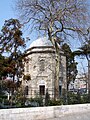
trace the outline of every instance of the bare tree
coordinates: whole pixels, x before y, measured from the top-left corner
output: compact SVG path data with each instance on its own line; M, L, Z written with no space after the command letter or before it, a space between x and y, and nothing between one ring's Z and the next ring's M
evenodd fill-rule
M77 35L84 35L88 34L89 30L89 26L87 30L87 25L89 25L88 15L87 8L88 8L86 4L87 2L87 0L16 0L16 5L15 5L19 15L24 24L26 24L30 25L30 29L32 28L34 29L32 30L37 29L37 31L41 31L47 35L49 40L51 41L55 49L56 57L56 67L55 84L55 99L58 99L59 97L59 91L58 93L59 87L59 75L60 57L59 59L60 51L60 42L68 36L73 36L73 32L77 33Z

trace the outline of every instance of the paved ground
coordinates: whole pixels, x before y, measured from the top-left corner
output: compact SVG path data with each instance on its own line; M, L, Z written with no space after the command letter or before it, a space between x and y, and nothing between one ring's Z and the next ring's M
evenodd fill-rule
M47 120L90 120L90 112L86 112L88 113L83 113L71 114L66 115L59 118L49 119Z

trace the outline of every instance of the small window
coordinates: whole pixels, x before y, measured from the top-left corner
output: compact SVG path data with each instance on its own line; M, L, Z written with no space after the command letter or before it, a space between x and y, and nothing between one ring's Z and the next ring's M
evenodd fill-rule
M44 71L45 69L45 61L44 60L40 60L40 71Z
M29 72L29 62L26 62L26 72Z
M25 89L25 95L28 95L28 86L26 86Z
M45 95L45 85L41 85L40 87L39 85L39 91L40 95Z
M62 87L63 86L59 85L59 96L63 95L62 94Z

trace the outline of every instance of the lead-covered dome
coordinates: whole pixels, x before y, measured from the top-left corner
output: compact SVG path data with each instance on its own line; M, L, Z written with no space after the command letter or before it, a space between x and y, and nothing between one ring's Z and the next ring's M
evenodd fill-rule
M50 40L47 39L47 37L42 37L40 38L39 38L31 43L29 48L34 47L40 47L43 46L41 47L46 46L53 46Z

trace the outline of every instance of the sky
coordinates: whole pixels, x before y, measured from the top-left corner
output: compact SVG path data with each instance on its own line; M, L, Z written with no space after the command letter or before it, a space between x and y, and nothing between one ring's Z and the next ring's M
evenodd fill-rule
M1 29L3 25L5 20L7 20L11 18L12 18L16 17L14 15L14 11L12 10L13 2L15 0L1 0L0 3L0 29Z
M14 0L1 0L0 3L0 31L3 25L4 25L4 21L9 19L12 18L17 18L17 17L14 10L13 9L13 3L16 1ZM78 63L79 72L84 71L84 67L86 71L87 67L87 63L86 60L82 59L81 60L78 58L76 58L76 59L79 64ZM30 38L33 40L36 38L34 37L33 36L36 36L34 35ZM75 44L72 46L74 47L77 45ZM90 0L88 0L89 2L90 4ZM86 69L85 67L86 65Z
M14 5L15 0L2 0L0 1L0 31L2 28L3 25L4 25L5 20L8 20L12 18L18 19L18 16L16 14L15 10L13 9L15 6ZM25 29L23 33L24 33L24 37L29 37L30 36L31 41L29 42L29 44L27 43L27 47L29 47L29 45L34 40L36 39L35 33L34 35L32 34L33 36L31 36L29 35L29 32L26 31ZM34 37L33 36L34 36Z

